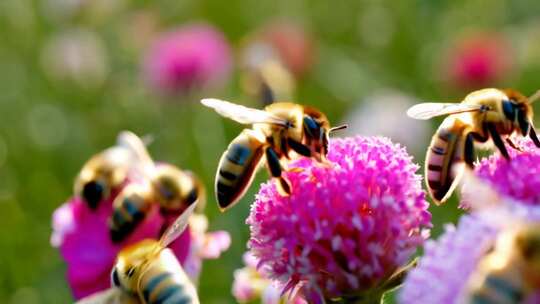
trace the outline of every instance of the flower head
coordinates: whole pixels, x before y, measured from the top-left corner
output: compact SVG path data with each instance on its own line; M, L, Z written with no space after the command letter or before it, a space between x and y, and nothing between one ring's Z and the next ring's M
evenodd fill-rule
M475 88L480 88L497 82L507 77L511 70L513 63L510 44L504 36L491 33L479 34L469 35L456 41L453 47L448 51L446 65L450 82L455 86L466 89Z
M301 304L307 303L298 295L286 302L286 296L282 296L281 291L278 285L270 280L267 274L263 273L261 269L257 269L257 260L250 252L246 252L243 257L246 267L239 269L234 272L234 278L232 290L233 295L239 303L245 303L255 301L260 299L262 304L278 304L282 303Z
M210 25L201 23L187 25L161 35L156 40L145 57L144 66L144 77L152 88L163 94L188 93L191 89L204 88L222 85L229 75L231 68L231 53L230 48L223 34Z
M414 173L418 169L404 149L385 138L356 137L331 140L328 154L329 164L322 165L310 159L300 159L290 164L290 170L284 174L291 183L293 191L289 197L279 195L273 181L262 185L247 221L251 230L249 245L252 253L259 261L259 266L273 279L284 285L286 290L301 287L307 301L314 302L345 295L362 293L378 287L401 266L405 264L418 245L422 244L431 219L421 186L420 177Z
M153 205L145 218L129 236L126 240L119 244L113 243L110 238L109 228L107 223L112 213L112 203L118 191L108 199L99 203L97 210L92 210L78 197L74 197L57 209L53 215L53 233L51 237L51 244L58 248L67 265L67 279L75 298L78 299L110 287L110 273L118 253L123 247L147 238L158 238L167 219L163 217L157 204ZM217 258L222 250L227 249L231 239L226 232L214 232L214 234L205 234L207 226L194 225L189 227L169 246L175 254L179 262L186 267L186 271L195 282L200 270L201 258Z
M540 162L540 148L536 147L533 142L525 138L515 138L514 140L523 151L521 152L509 147L507 149L510 155L510 162L497 153L483 159L475 167L475 175L481 179L494 187L496 191L521 203L531 205L540 205L540 175L540 168L538 165Z
M436 303L445 304L456 303L470 276L476 268L480 259L491 249L497 234L497 228L473 215L463 215L456 229L453 225L446 225L444 234L436 241L429 240L424 247L424 254L417 267L410 272L399 295L400 303L406 304L411 303Z
M540 186L540 182L536 175L540 154L534 144L525 139L514 139L523 152L509 150L512 161L508 161L501 156L496 154L484 159L475 167L474 174L467 176L462 191L462 205L472 209L472 213L461 218L457 227L447 226L445 233L436 241L429 241L425 247L425 253L420 261L419 266L408 275L400 295L400 303L439 303L443 304L460 303L467 294L468 283L478 267L480 262L495 245L499 235L508 228L512 229L524 223L540 223L540 208L538 196L533 190Z

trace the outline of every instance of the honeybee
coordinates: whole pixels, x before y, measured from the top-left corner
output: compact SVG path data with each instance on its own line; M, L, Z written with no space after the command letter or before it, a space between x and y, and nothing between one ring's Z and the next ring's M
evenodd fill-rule
M324 114L317 109L292 103L284 102L273 103L262 110L254 109L216 99L204 99L200 102L206 106L212 108L219 114L242 124L252 125L252 129L244 129L229 145L220 160L215 181L215 192L220 210L224 211L234 205L245 194L264 155L267 168L272 177L277 180L278 189L284 196L291 193L290 183L281 175L285 167L284 161L291 158L293 152L306 157L311 157L320 162L325 162L328 149L328 137L330 132L347 127L343 126L330 129L330 123Z
M96 209L100 201L109 198L114 191L118 190L124 182L129 171L148 157L148 155L143 140L133 133L128 131L123 131L118 136L116 145L105 150L91 158L85 164L76 178L74 185L74 192L76 196L80 196L91 209Z
M243 50L242 59L242 67L244 71L242 75L242 84L246 92L260 101L265 106L273 103L277 100L288 100L292 95L295 85L294 77L283 63L279 56L273 48L267 44L260 42L250 42Z
M509 229L501 233L497 240L494 250L483 258L468 282L463 298L463 303L488 303L499 304L522 303L527 297L540 288L540 225L528 223L524 225L518 225L519 228Z
M510 138L512 134L519 133L523 136L529 136L537 147L540 147L540 142L532 124L533 112L531 103L540 97L540 91L528 98L516 91L509 89L499 89L489 88L472 92L460 103L423 103L415 105L407 111L407 115L413 118L423 120L438 116L449 115L442 123L433 137L427 152L426 159L425 180L430 194L436 204L442 204L449 198L464 172L465 165L472 168L474 159L474 144L491 141L505 158L509 160L509 155L505 145L505 140L513 149L520 150Z
M113 242L121 242L143 221L153 204L158 203L160 207L160 211L166 218L171 216L175 217L196 201L199 201L198 208L203 209L205 200L205 190L201 181L191 171L184 171L172 165L167 164L153 165L147 165L148 170L146 180L126 186L113 202L113 212L109 222L110 235ZM169 226L166 221L163 228Z
M166 247L175 240L187 227L188 221L196 206L196 201L184 211L167 230L159 240L147 239L125 248L120 251L111 274L112 288L106 291L83 300L78 304L103 303L147 303L151 304L164 303L175 303L198 304L199 300L195 287L189 279L171 249Z

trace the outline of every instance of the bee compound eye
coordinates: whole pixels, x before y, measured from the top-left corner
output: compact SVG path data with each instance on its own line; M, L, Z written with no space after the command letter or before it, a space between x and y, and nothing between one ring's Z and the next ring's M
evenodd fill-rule
M114 267L112 272L111 275L111 281L114 286L119 287L120 287L120 282L117 269Z
M304 128L306 132L310 137L314 138L318 137L319 126L317 122L310 116L305 116L303 120L304 122Z
M511 103L513 102L509 100L505 100L502 102L502 106L503 112L504 114L507 119L514 120L516 116L517 112L517 109L514 103Z

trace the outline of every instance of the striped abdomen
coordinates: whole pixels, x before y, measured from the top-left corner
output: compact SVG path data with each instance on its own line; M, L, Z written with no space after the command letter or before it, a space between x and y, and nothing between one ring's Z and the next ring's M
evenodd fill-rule
M263 148L264 144L253 134L254 130L245 129L231 142L227 149L223 154L219 162L218 171L216 175L215 188L218 203L221 210L228 208L235 204L245 193L252 181L263 154Z
M122 241L129 236L129 235L145 217L148 211L150 206L143 194L131 189L126 189L120 193L113 204L113 212L109 221L109 225L110 235L113 242L117 243Z
M144 272L139 282L139 296L144 303L155 304L198 304L199 302L195 288L185 273L181 268L174 256L168 257L173 254L164 250L158 260L152 262Z
M501 304L516 303L514 304L522 303L525 297L522 286L517 285L509 280L495 275L488 275L480 288L472 291L470 297L470 304L482 304L486 303Z
M457 179L464 169L464 162L466 154L472 153L472 143L471 138L467 136L469 132L467 126L458 120L452 117L448 117L439 128L433 137L428 149L425 163L426 181L427 187L431 196L437 204L442 203L449 198L459 179Z

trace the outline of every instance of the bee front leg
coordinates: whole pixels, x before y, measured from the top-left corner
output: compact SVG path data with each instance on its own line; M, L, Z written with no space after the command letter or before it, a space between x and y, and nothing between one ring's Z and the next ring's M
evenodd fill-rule
M289 138L288 141L288 146L292 149L297 153L303 156L309 157L312 155L311 151L309 147L301 143Z
M277 178L279 182L278 185L278 190L281 194L286 195L290 195L291 191L291 188L289 183L282 175L283 168L282 167L278 155L272 147L268 147L265 152L266 157L267 165L272 177Z
M516 150L520 152L523 152L522 148L518 146L517 145L517 144L513 142L510 138L506 138L506 142L507 142L509 146Z
M503 156L505 158L509 161L510 157L503 141L500 135L493 124L487 124L487 129L489 133L492 138L495 145L499 150Z
M535 146L540 148L540 141L537 136L534 126L531 126L529 133L530 138L532 139L535 145Z

